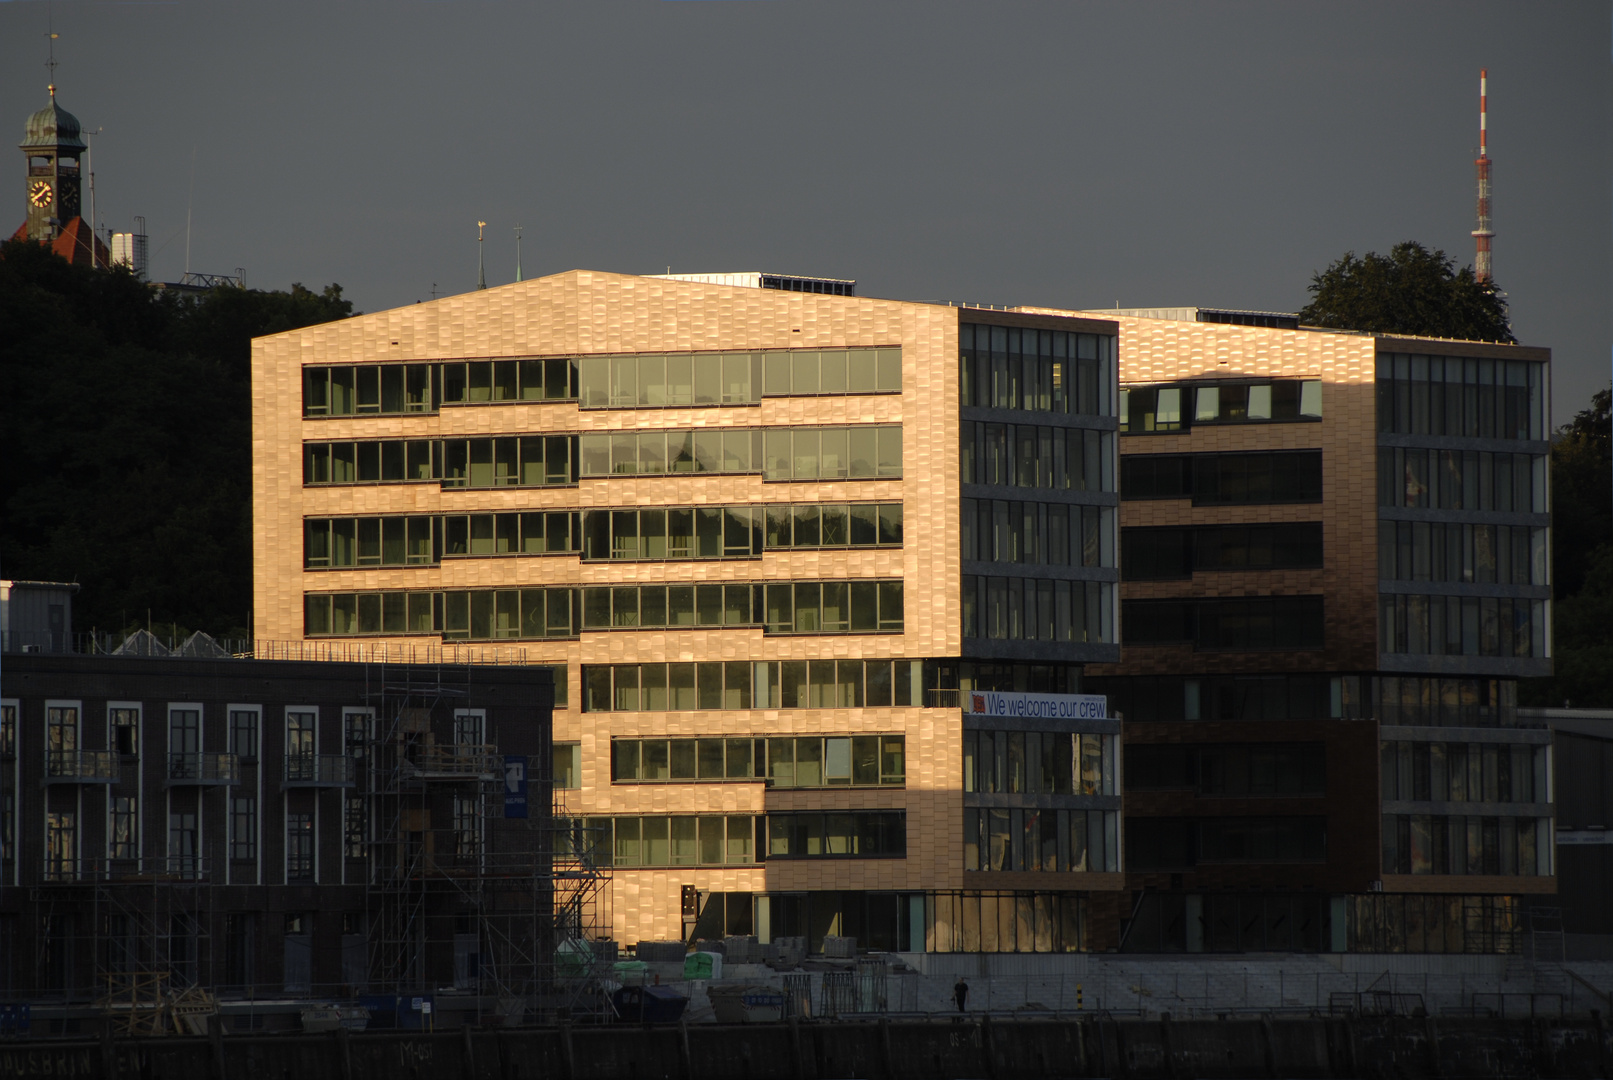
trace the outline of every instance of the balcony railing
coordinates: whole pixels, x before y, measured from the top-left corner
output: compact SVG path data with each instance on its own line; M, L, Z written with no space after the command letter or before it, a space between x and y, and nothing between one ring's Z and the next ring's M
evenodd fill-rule
M47 784L114 783L120 779L117 755L109 751L77 750L47 750L43 780Z
M423 747L412 753L402 762L400 771L403 778L457 780L498 778L502 775L503 763L494 745L465 744L442 747Z
M210 786L233 785L239 783L239 768L237 755L232 754L211 752L169 753L167 780L169 786Z
M342 755L296 754L285 758L284 781L285 787L353 787L356 782L355 759Z
M139 859L76 858L47 853L43 863L43 880L48 883L60 884L150 880L204 881L208 878L209 864L204 857L196 855L152 856Z

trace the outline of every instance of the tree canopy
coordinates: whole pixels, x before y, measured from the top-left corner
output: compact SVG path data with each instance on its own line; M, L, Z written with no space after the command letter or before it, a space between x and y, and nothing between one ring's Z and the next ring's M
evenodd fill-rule
M250 338L350 316L351 304L334 284L317 293L296 284L287 292L220 288L196 296L152 288L125 272L74 267L37 244L19 241L0 244L0 452L7 465L0 477L0 575L16 579L78 581L83 587L75 601L75 629L118 629L151 621L243 637L251 603Z
M1478 282L1470 266L1458 270L1453 259L1440 250L1430 251L1415 241L1399 242L1386 257L1371 251L1359 259L1351 251L1314 276L1308 289L1313 299L1299 313L1301 323L1325 328L1514 343L1505 296L1492 281Z

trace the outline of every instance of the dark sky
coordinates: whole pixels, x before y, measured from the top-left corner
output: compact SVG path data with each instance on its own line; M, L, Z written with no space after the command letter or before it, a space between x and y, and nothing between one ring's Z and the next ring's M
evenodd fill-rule
M0 95L19 141L26 115L45 101L47 19L56 25L60 101L99 136L97 212L114 229L146 216L157 277L174 279L186 268L186 204L191 206L190 269L244 274L257 288L337 282L368 312L475 286L477 218L488 221L488 282L514 280L514 225L523 224L526 276L580 267L629 272L759 270L857 278L863 295L1075 306L1197 305L1296 310L1312 274L1340 255L1417 239L1471 263L1479 67L1490 69L1496 279L1509 293L1519 339L1555 349L1555 418L1565 420L1607 382L1613 333L1613 84L1608 3L1355 3L796 3L783 0L614 0L586 3L53 3L0 1ZM12 217L24 215L20 153Z

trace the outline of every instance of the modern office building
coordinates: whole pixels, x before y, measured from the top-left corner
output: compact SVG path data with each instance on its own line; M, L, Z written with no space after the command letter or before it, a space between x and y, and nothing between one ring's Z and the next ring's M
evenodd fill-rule
M1101 312L1120 324L1123 661L1089 669L1089 686L1125 718L1127 883L1138 904L1123 947L1136 950L1325 949L1360 951L1495 951L1515 944L1521 900L1554 892L1551 732L1517 717L1516 679L1550 672L1548 349L1301 329L1294 315L1193 309Z
M762 937L847 935L872 948L1054 952L1115 946L1122 884L1116 723L1101 714L1041 716L1012 693L1076 694L1085 663L1118 661L1115 322L1067 314L1045 315L855 297L849 280L804 278L744 284L575 271L256 340L254 348L255 637L366 643L371 655L417 647L474 648L557 671L556 775L568 813L591 826L612 866L608 924L622 943L752 931Z

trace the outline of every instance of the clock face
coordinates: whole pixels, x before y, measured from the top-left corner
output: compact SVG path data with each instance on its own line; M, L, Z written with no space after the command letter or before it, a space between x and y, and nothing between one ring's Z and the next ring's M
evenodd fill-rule
M40 180L31 185L29 193L31 202L37 207L44 207L50 202L52 191L51 185L47 181Z

